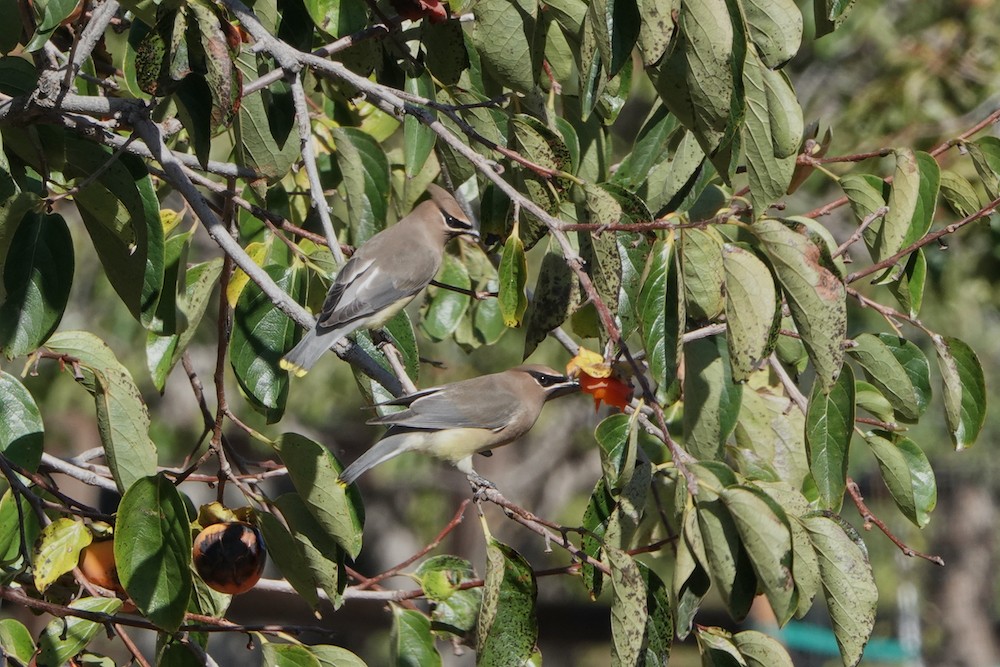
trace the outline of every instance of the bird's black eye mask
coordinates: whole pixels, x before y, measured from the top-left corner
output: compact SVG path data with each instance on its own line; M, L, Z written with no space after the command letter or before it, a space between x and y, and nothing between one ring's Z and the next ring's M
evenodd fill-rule
M529 373L539 384L541 386L545 388L557 385L565 384L570 381L567 377L559 375L553 375L535 371L529 371Z
M444 217L446 225L450 231L454 234L476 233L476 231L470 222L452 216L442 209L439 209Z

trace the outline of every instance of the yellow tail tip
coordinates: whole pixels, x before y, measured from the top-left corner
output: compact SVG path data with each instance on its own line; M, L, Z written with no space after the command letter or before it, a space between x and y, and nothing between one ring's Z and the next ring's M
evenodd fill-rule
M348 483L343 480L339 478L336 481L339 487L343 488L341 489L346 489L349 485Z
M282 358L279 362L280 369L291 372L297 377L302 377L308 373L308 369L301 366L290 361L286 358Z

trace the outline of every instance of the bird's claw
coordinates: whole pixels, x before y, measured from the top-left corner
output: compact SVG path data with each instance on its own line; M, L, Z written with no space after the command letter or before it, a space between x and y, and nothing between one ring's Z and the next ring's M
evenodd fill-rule
M473 492L473 498L478 502L484 500L487 490L496 490L496 485L489 480L476 473L469 473L467 477Z

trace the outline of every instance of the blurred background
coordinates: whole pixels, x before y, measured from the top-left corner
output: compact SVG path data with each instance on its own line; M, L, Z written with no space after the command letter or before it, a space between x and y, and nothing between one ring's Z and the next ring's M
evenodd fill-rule
M903 145L926 150L970 127L1000 106L1000 4L989 0L892 1L859 3L841 30L814 43L810 37L812 2L801 2L807 33L803 49L786 68L806 112L805 119L833 129L829 156ZM926 450L937 476L939 500L928 527L920 532L895 510L866 452L856 448L850 471L871 507L907 545L945 558L945 567L906 557L877 530L865 534L880 592L878 623L863 665L1000 666L997 548L997 410L991 411L978 444L967 452L952 452L937 401L938 422L929 417L909 435ZM477 470L497 484L507 498L542 517L569 526L578 525L600 467L592 431L608 410L595 411L587 396L573 396L550 403L530 435L476 463ZM421 549L447 524L470 491L463 474L424 458L405 455L372 471L360 480L367 516L364 551L355 569L369 576L383 571ZM1000 218L996 214L947 238L947 246L928 251L929 281L921 318L932 329L964 339L977 351L986 372L989 400L996 406L995 378L1000 364L998 317L1000 293ZM138 369L144 368L143 332L114 297L92 252L81 244L71 305L61 329L86 328L102 333L121 361L134 372L151 410L151 434L164 465L177 465L201 446L202 419L182 370L176 368L162 398ZM228 391L235 413L269 436L295 430L327 445L341 461L351 461L379 437L378 429L364 425L366 417L350 368L330 354L307 377L293 382L288 412L278 427L264 426L242 400L235 384ZM591 601L575 576L559 575L539 579L540 646L546 665L596 666L608 664L610 633L607 600ZM382 601L352 601L337 612L327 605L320 620L296 596L254 591L233 600L232 620L323 626L333 633L314 640L346 646L376 666L387 662L391 615ZM99 445L91 398L51 364L42 364L39 375L25 380L46 415L46 450L71 456ZM519 364L524 334L513 329L496 345L466 353L451 341L434 344L421 340L421 388ZM753 614L746 624L783 638L799 667L834 665L841 663L822 603L807 618L780 631L768 625L767 614ZM493 535L517 549L537 570L567 565L567 557L490 506L484 509ZM474 504L435 552L466 557L483 575L485 544ZM800 214L840 196L834 180L817 171L790 202L787 214ZM618 157L625 153L648 108L647 92L639 86L620 120ZM206 321L191 349L193 363L207 384L215 364L215 327ZM222 665L248 659L249 637L222 633L212 638L210 649ZM558 343L548 339L529 359L561 369L570 357ZM845 206L822 220L840 242L849 236L856 222ZM737 629L718 603L709 597L697 622ZM227 433L249 459L269 458L270 452L232 428ZM695 645L677 642L670 663L679 667L701 664ZM941 161L976 183L973 166L953 149ZM447 665L472 665L473 653L438 644ZM884 176L892 167L874 160L857 165L832 165L839 175L852 168ZM844 507L844 518L864 531L854 507ZM385 582L388 587L413 588L413 581L400 577ZM193 262L215 255L208 238L200 231L204 254ZM195 503L213 500L216 491L205 485ZM929 341L914 337L931 356ZM245 504L235 495L226 499L234 506ZM76 241L86 241L75 225ZM184 488L195 497L196 485Z

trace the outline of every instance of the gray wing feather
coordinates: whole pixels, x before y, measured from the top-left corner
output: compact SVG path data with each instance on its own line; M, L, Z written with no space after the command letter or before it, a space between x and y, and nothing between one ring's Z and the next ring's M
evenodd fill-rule
M433 249L415 239L406 238L404 243L395 239L400 234L392 234L399 226L394 226L375 236L362 246L337 275L324 302L317 324L320 329L341 327L348 323L370 317L403 299L414 295L426 286L436 273L439 265ZM390 242L394 242L406 249L398 258L391 250Z
M506 387L493 386L485 387L476 386L478 378L424 391L398 400L411 399L406 410L369 420L369 424L390 425L416 429L475 428L498 430L510 423L512 416L521 408L521 397Z

